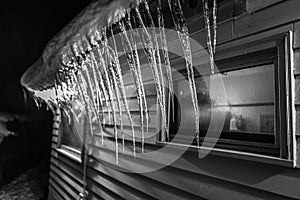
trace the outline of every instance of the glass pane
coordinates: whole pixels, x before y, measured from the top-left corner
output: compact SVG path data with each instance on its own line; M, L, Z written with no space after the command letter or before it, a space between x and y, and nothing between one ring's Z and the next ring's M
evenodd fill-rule
M78 115L77 114L77 118L73 117L75 115L71 115L65 110L61 112L62 114L61 122L60 127L60 133L61 145L65 145L73 148L79 150L81 149L81 139L83 134L84 124L83 126L84 120L80 119L84 116ZM76 113L76 110L73 111Z
M212 110L217 110L222 112L226 112L226 116L222 134L221 135L220 139L240 140L245 141L269 143L275 143L275 124L274 119L275 103L274 64L270 64L261 66L227 72L222 74L222 79L224 83L226 94L226 98L219 96L221 92L222 88L213 86L212 82L216 77L216 75L196 78L196 83L200 116L200 124L201 136L204 137L209 126ZM191 102L191 98L188 85L185 80L178 83L177 94L177 98L179 99L181 112L181 123L187 127L193 125L189 122L195 119L192 114L193 110ZM189 112L189 114L184 114L185 112Z

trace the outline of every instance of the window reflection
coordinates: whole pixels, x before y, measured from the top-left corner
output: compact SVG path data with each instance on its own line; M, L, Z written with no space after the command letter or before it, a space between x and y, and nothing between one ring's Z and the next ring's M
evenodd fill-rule
M212 110L218 110L226 113L226 117L223 129L223 133L221 135L221 139L251 141L267 143L275 143L275 125L274 120L275 96L274 73L274 63L266 65L230 71L221 74L224 83L226 94L226 98L217 95L221 93L222 88L216 87L212 83L216 79L216 75L201 77L196 78L196 85L198 98L200 117L200 124L201 136L204 137L208 128L210 121ZM177 91L179 102L186 102L191 108L190 98L191 98L188 86L184 81L179 81ZM187 116L181 116L180 122L184 125L193 120L192 107ZM182 108L186 112L188 108L186 105L180 105L182 113Z
M84 114L81 110L82 108L76 105L73 106L73 110L72 112L67 109L62 109L61 115L62 114L60 126L60 145L66 146L79 150L81 149L81 143L83 135L84 129L84 118L83 114Z

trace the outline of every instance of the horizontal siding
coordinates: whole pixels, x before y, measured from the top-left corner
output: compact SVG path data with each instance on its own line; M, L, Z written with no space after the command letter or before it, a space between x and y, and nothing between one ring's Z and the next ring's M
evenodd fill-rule
M300 9L300 5L298 0L286 0L267 8L269 9L264 9L254 13L248 13L244 15L237 17L233 24L234 30L234 39L247 36L247 35L259 32L285 24L290 23L294 21L298 21L300 18L298 10Z
M299 170L290 170L265 164L261 164L227 158L216 157L212 156L203 160L199 160L196 154L189 153L186 157L180 159L172 164L172 168L165 169L164 173L158 172L154 175L156 173L151 173L144 175L157 181L174 186L177 189L186 190L190 193L197 193L197 195L204 195L203 191L199 191L203 183L195 184L195 188L190 187L196 182L193 178L200 176L203 181L203 176L214 178L220 183L224 183L223 187L229 187L231 183L233 188L238 189L238 185L242 186L246 186L250 188L255 189L253 194L258 195L260 191L273 191L274 198L276 197L275 192L279 195L290 195L295 197L300 194L297 188L300 183L300 179L289 179L291 178L289 174L294 174L295 177L299 177L300 173ZM100 160L102 157L106 157L105 162L107 162L111 165L115 163L114 152L114 147L110 147L110 151L103 147L100 149L98 145L92 148L96 148L93 155ZM130 155L124 156L124 158L128 165L132 165L138 167L139 165L148 166L152 166L156 163L152 161L141 159L135 159ZM185 172L191 173L189 176L184 176ZM122 162L123 156L119 156L120 162ZM190 177L185 183L184 177ZM267 196L272 195L268 192L267 192ZM283 184L287 187L282 187ZM152 147L149 151L154 149ZM250 173L243 173L245 172L252 172ZM174 167L177 170L173 170ZM165 175L165 180L163 179Z
M206 199L271 199L300 198L300 171L296 169L285 168L272 165L215 156L212 155L200 160L196 153L188 152L170 166L154 172L141 174L127 173L110 167L115 164L115 156L114 147L100 146L100 136L95 135L93 142L90 146L90 153L87 173L89 199ZM300 29L299 16L300 5L297 0L277 1L273 4L269 1L256 1L258 4L247 5L251 6L252 14L245 14L219 23L218 30L218 44L224 44L239 38L251 37L258 33L266 33L273 28L278 28L292 24L294 28L294 51L296 87L295 86L296 127L298 154L300 156L300 92L299 87L300 81ZM69 158L56 150L58 139L58 132L54 130L52 140L51 165L49 193L49 200L77 199L82 186L82 168L81 164ZM206 31L201 28L202 24L197 24L197 15L189 21L192 32L190 36L206 48ZM120 162L126 162L130 165L139 166L139 165L148 166L159 164L152 161L138 158L134 159L130 153L126 155L120 152ZM145 151L153 151L158 147L148 144ZM132 110L138 111L136 100L130 104ZM131 142L126 143L127 151L131 151ZM156 122L152 122L151 127L157 126ZM130 129L125 129L127 134L130 135ZM130 87L129 93L134 93ZM112 129L108 129L112 135Z
M202 198L213 199L249 199L262 198L283 199L283 194L288 195L297 195L297 188L300 183L296 177L300 178L300 174L296 171L250 163L238 162L238 161L222 159L218 162L213 158L198 162L199 166L192 165L186 160L196 160L197 155L187 155L191 158L183 158L176 162L171 166L155 172L143 174L135 174L127 173L108 167L115 164L115 155L113 149L103 149L93 146L94 152L90 159L88 170L88 186L90 193L94 193L105 199L144 199L167 199L165 198L180 199L184 198L193 199L198 199ZM52 158L51 175L51 187L61 187L59 192L71 198L80 191L80 179L82 174L76 170L81 170L80 166L76 163L68 158L53 154L56 158ZM126 156L126 161L131 165L139 164L150 165L152 161L139 160L135 159L131 156ZM251 171L250 175L238 172L242 169L245 171ZM74 169L70 166L66 166L66 162L71 164ZM147 150L153 150L152 147ZM120 154L120 161L122 156Z
M63 197L61 197L61 195L57 192L56 191L50 184L49 186L49 188L48 193L49 191L48 196L48 200L52 200L63 199Z

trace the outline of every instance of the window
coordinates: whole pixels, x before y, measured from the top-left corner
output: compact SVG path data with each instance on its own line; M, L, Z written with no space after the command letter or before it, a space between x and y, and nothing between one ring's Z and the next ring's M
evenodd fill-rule
M58 150L64 154L76 160L81 161L82 139L83 139L84 129L84 113L79 109L74 109L74 113L69 112L68 109L61 109L61 120L59 128L59 139ZM76 117L73 116L76 115Z
M271 46L251 52L247 54L239 54L225 57L216 61L216 64L220 72L224 85L226 93L226 99L217 95L220 88L214 88L210 84L214 79L216 75L205 74L196 76L195 80L196 84L200 118L200 144L207 135L207 130L211 120L211 114L213 110L219 110L219 112L225 112L225 119L224 126L215 148L246 152L288 159L289 149L287 142L288 138L287 111L287 98L288 86L287 81L288 67L285 66L285 56L284 39L280 39L275 41ZM173 139L179 126L186 128L185 133L186 137L181 139L180 143L185 144L190 143L192 136L193 145L196 145L195 134L191 135L189 127L194 127L194 117L189 88L186 80L178 79L174 82L175 90L175 97L176 101L174 114L175 118L170 127L171 135ZM183 67L181 73L186 76L186 71ZM248 52L241 47L240 46L241 51ZM205 138L212 141L215 138Z

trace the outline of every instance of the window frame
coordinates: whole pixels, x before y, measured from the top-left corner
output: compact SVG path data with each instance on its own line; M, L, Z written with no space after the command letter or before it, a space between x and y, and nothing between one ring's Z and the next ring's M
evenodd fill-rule
M281 60L283 55L278 55L278 53L273 51L275 49L270 49L271 53L269 55L269 49L262 52L258 52L259 55L255 54L247 55L243 55L247 58L241 61L239 57L227 60L222 60L216 63L220 73L230 72L238 70L249 69L266 65L271 63L275 66L273 68L274 70L273 74L274 80L274 114L275 112L274 119L275 130L274 133L274 143L261 142L255 141L240 140L233 138L219 138L215 148L228 149L235 149L238 151L244 151L246 152L261 151L256 154L260 154L264 155L268 153L273 155L283 153L277 157L286 157L286 147L283 140L281 136L286 134L286 130L282 130L282 128L286 123L284 118L280 119L277 117L280 116L285 115L285 111L280 104L285 104L278 101L282 99L279 93L279 88L285 88L284 75L279 72L281 68L280 67L277 60ZM240 131L223 131L224 133L228 132L228 134L233 133L243 133ZM174 84L175 89L179 83L183 78L179 79L178 78ZM200 135L200 143L206 138ZM200 75L195 75L195 79L201 77ZM204 76L209 76L212 74L205 74ZM284 151L280 153L280 149L283 149ZM210 139L206 137L207 141Z
M239 150L224 149L215 147L211 152L212 155L237 158L242 159L291 167L295 165L295 111L293 106L294 99L294 95L293 91L294 83L292 67L293 64L292 59L292 34L291 27L287 25L287 26L276 29L229 42L218 46L215 58L216 63L222 60L228 59L237 56L242 55L246 52L250 54L272 48L277 48L277 59L274 60L274 70L279 72L275 74L275 87L275 93L280 93L275 96L275 105L278 104L282 116L278 125L278 120L279 119L275 119L275 130L279 133L276 139L281 141L279 147L280 153L280 157L269 156L257 153L251 153ZM175 58L171 60L173 68L174 68L178 71L184 68L181 58ZM165 145L167 144L176 148L181 148L187 145L168 142L157 141L157 145ZM200 52L193 52L193 58L201 60L203 52L199 51ZM188 151L194 151L198 149L197 146L190 146ZM284 86L284 89L279 90L278 85ZM280 75L280 78L278 77L279 73L285 73ZM175 76L174 82L178 80ZM275 108L275 112L277 112L276 105ZM276 99L278 95L280 97Z

